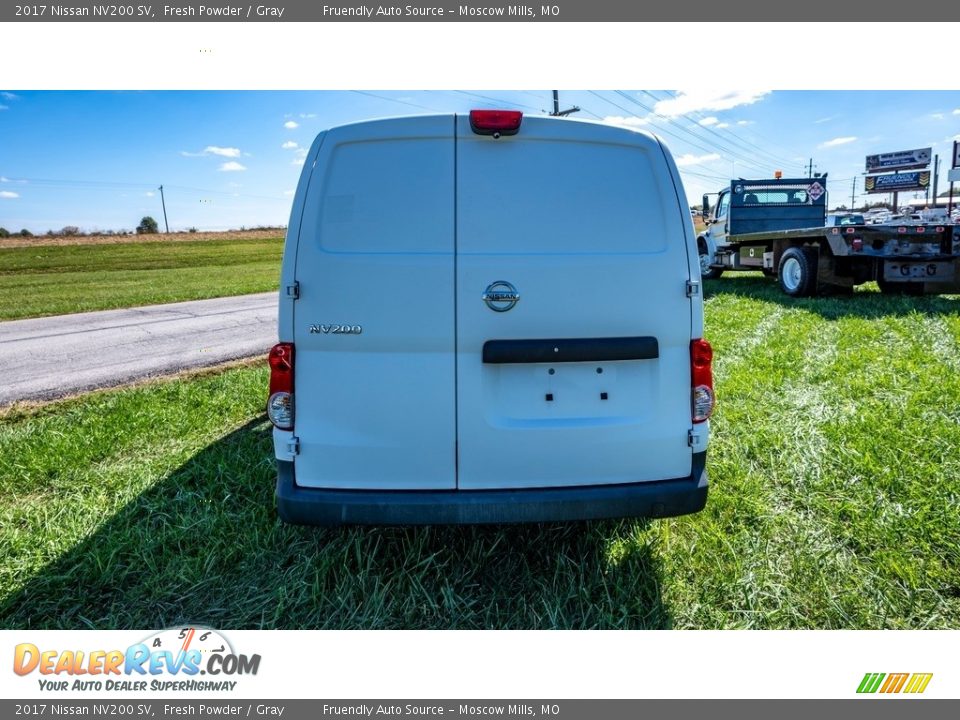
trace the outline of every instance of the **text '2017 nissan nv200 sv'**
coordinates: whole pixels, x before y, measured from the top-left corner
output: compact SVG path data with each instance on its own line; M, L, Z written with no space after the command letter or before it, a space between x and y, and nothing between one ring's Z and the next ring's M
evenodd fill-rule
M274 425L278 513L287 522L315 524L487 523L678 515L701 510L707 496L706 449L714 400L710 346L703 338L703 307L697 248L687 201L675 163L661 141L647 133L603 124L480 109L467 115L420 116L363 122L325 130L312 144L295 195L282 263L278 343L270 353L269 416Z

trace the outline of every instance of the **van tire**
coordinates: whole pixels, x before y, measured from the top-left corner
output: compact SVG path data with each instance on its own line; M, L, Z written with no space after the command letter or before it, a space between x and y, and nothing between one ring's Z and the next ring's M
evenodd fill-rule
M816 291L818 252L816 248L794 247L785 251L781 257L778 269L778 278L781 289L786 294L793 297L807 297L813 295Z

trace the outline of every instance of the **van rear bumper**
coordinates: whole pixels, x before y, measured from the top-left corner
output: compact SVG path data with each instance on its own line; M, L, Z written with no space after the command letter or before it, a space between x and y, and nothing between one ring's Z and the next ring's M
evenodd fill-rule
M286 522L313 525L368 525L488 524L584 520L625 517L669 517L697 512L705 506L708 488L705 452L694 454L691 476L655 482L559 488L536 488L511 490L383 491L316 489L296 486L293 462L278 461L277 504L279 516Z

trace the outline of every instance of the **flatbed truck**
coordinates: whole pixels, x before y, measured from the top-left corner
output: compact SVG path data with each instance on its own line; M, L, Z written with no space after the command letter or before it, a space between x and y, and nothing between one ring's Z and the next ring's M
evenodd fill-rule
M827 175L815 178L736 179L719 192L712 212L707 194L702 198L706 228L697 239L702 278L719 278L725 271L758 270L777 279L784 293L796 297L852 293L854 286L876 280L882 292L914 295L960 293L960 226L948 223L826 226Z

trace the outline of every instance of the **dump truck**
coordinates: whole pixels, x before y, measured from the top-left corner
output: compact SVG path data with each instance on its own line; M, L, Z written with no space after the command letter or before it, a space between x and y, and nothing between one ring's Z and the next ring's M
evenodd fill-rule
M916 294L960 293L960 226L948 223L854 224L826 225L827 175L811 178L735 179L719 192L711 210L709 194L702 196L706 229L698 235L697 241L702 279L719 278L725 271L759 271L777 279L783 292L794 297L851 293L855 286L875 280L883 293Z

